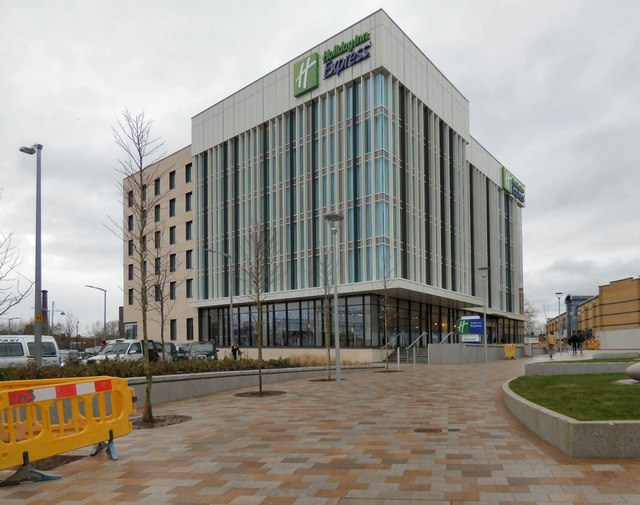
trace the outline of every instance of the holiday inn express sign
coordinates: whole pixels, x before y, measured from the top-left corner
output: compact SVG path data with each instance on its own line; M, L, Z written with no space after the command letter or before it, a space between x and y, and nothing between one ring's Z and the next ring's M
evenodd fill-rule
M323 78L327 79L335 75L339 76L342 71L370 57L371 44L369 31L356 36L352 39L335 45L333 49L326 49L323 55ZM294 96L298 97L318 87L320 70L319 54L315 52L295 63L293 79Z

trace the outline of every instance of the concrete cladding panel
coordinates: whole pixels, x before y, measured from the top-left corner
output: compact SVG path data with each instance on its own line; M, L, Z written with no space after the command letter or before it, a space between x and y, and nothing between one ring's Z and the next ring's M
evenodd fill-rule
M197 154L295 107L372 71L379 69L390 73L465 139L469 140L469 120L468 101L427 58L424 54L384 11L380 10L332 37L192 118L193 152ZM369 56L325 79L323 57L325 52L366 33L370 34ZM319 80L317 88L295 97L293 80L295 64L318 52Z

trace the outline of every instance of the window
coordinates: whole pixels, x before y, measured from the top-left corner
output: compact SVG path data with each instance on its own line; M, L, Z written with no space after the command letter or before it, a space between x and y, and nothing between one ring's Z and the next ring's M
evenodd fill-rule
M176 341L177 339L177 320L175 319L171 319L170 322L170 340L172 341Z
M176 200L175 198L171 198L169 202L169 217L175 217L176 213Z
M175 189L176 183L176 173L175 171L171 171L169 174L169 189Z
M160 257L156 257L154 260L154 273L157 277L158 276L160 275L161 267L161 261Z
M132 239L131 238L128 242L128 254L129 256L133 256L134 248L134 243Z
M155 222L159 222L161 218L160 205L161 204L156 204L154 208L154 216Z
M189 221L185 223L185 229L186 233L185 234L186 240L192 240L192 234L193 222L191 221Z
M176 228L175 226L171 226L169 232L169 236L170 244L173 245L176 243Z
M154 237L154 243L155 249L159 249L161 246L161 233L160 231L156 231Z
M147 238L145 234L142 238L142 248L143 252L146 252L147 250Z
M146 194L147 186L146 184L142 186L142 201L143 203L146 202Z
M192 298L193 296L193 279L187 279L186 282L186 297L188 298Z
M134 291L131 287L128 291L128 305L133 305L134 301Z
M160 178L156 178L154 181L154 194L155 196L159 196L160 194Z
M189 340L193 340L194 338L194 334L193 336L194 331L193 318L187 318L186 321L186 339Z
M185 183L191 183L192 181L192 164L187 164L185 167Z
M192 196L192 192L188 192L185 196L185 211L187 211L187 212L192 210L192 200L193 200Z
M131 190L127 192L128 207L132 207L134 203L134 192Z
M130 281L134 280L134 266L133 264L129 264L128 267L128 280Z
M175 300L176 298L176 282L174 281L173 280L170 284L169 297L171 300Z
M176 254L171 254L169 258L169 268L170 272L175 272L176 270Z
M185 260L186 268L188 269L192 269L193 267L193 250L187 250L185 254L186 254Z
M155 300L156 302L160 302L161 300L161 290L160 285L155 285Z

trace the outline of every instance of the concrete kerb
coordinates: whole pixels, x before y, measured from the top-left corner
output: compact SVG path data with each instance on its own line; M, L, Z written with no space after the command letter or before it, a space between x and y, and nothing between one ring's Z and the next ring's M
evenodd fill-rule
M523 398L512 391L510 385L511 379L503 384L503 402L511 413L530 430L542 439L554 446L570 457L579 458L635 458L640 457L640 439L638 435L640 428L640 421L579 421L542 407Z
M567 362L550 361L546 362L525 363L525 375L570 375L583 374L606 373L623 373L630 366L631 362L598 362L594 363L586 361Z
M154 376L151 394L151 402L155 405L197 397L235 389L257 387L258 370L242 370L240 371L208 372L195 374L181 374L161 376ZM324 367L308 367L277 369L266 369L262 370L263 386L290 380L309 378L309 379L326 377L327 369L325 365ZM128 385L134 389L139 406L145 394L146 381L144 377L128 378ZM341 371L347 374L356 371L371 370L381 368L385 364L371 364L369 365L358 365L342 366ZM331 376L335 380L335 369L332 367Z

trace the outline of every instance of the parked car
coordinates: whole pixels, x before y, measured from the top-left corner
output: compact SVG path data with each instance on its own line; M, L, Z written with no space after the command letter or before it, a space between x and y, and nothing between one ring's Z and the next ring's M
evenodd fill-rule
M34 362L35 342L35 335L2 335L0 338L0 368L15 366L23 366ZM59 365L60 356L58 346L53 336L41 336L41 353L43 365Z
M186 344L180 344L176 345L176 352L174 356L174 360L176 361L189 359L189 356L187 352L187 351L182 347L188 345Z
M167 361L173 361L176 359L177 349L176 345L172 342L165 342L164 345L164 359ZM162 358L162 353L161 356Z
M59 350L60 358L60 366L63 366L68 363L71 364L80 363L80 355L79 351L72 349L65 349Z
M211 340L212 341L203 341L181 344L181 346L187 356L192 359L202 359L217 360L217 347L215 341Z
M108 342L98 355L87 358L86 363L94 363L106 359L139 360L143 359L143 341L138 339L117 339ZM150 361L155 361L159 359L161 355L161 344L152 340L148 340Z

